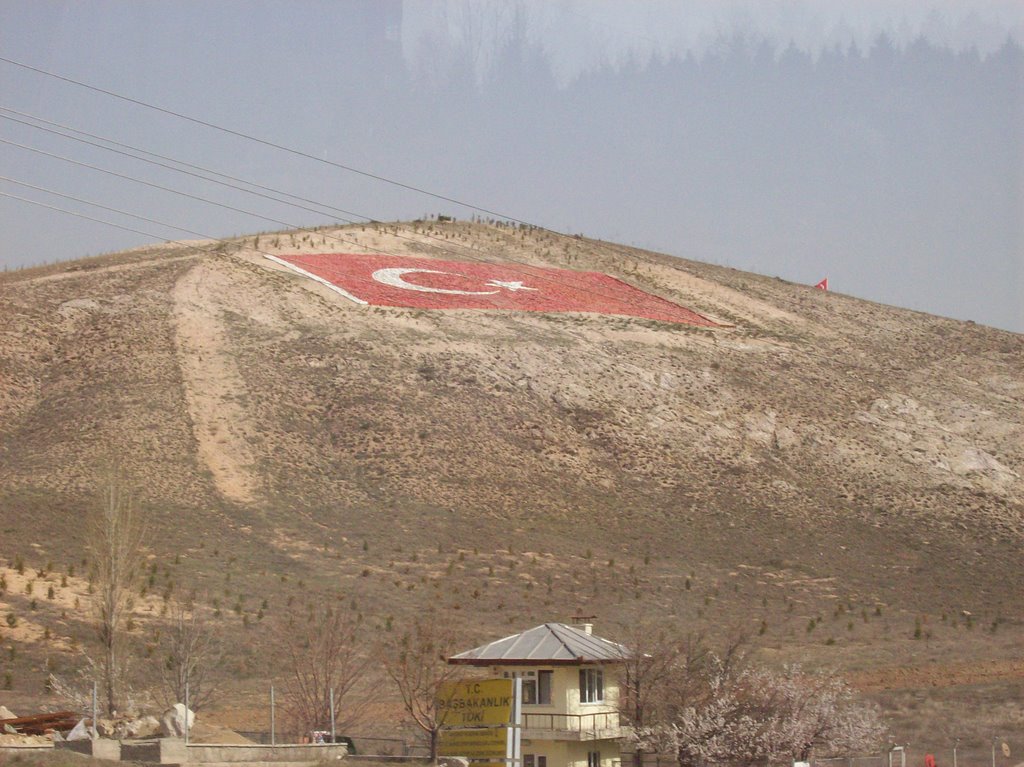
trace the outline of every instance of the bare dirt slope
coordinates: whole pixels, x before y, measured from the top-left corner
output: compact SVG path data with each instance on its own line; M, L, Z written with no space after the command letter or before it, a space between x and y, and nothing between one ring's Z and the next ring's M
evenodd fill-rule
M11 567L18 556L52 582L83 557L79 518L90 505L105 464L117 459L131 475L155 528L151 593L194 590L239 631L321 594L333 594L384 628L428 604L448 609L471 643L504 630L585 611L608 625L641 609L676 616L697 629L743 625L772 659L841 666L876 692L880 668L950 668L950 685L971 685L963 648L978 660L979 685L998 667L1019 681L1024 590L1024 337L979 326L883 306L778 280L575 237L498 225L423 222L261 235L202 250L165 246L0 276L0 554ZM525 263L604 271L732 326L708 329L620 317L476 311L437 312L360 306L263 258L265 253L361 251ZM28 593L0 594L0 611L31 612ZM82 634L66 611L52 623L54 642ZM259 673L256 649L239 647L239 675Z

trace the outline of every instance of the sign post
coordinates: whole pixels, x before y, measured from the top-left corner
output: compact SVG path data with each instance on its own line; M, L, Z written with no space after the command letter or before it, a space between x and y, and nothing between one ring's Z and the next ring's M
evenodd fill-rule
M513 711L512 720L510 731L512 742L507 759L510 767L522 766L521 749L522 707L522 679L518 677L514 679Z

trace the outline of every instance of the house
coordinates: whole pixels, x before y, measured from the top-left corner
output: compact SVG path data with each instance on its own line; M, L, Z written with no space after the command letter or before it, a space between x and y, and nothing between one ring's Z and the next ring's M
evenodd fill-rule
M522 767L612 767L620 763L619 740L627 734L620 724L618 711L619 673L628 651L621 645L594 635L591 624L546 623L528 630L452 656L447 662L486 668L493 677L522 678Z

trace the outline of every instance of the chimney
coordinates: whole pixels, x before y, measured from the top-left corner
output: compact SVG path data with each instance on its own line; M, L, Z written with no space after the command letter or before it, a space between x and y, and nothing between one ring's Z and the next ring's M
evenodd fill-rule
M594 615L576 615L571 617L571 626L584 632L589 635L593 633L593 621L598 616Z

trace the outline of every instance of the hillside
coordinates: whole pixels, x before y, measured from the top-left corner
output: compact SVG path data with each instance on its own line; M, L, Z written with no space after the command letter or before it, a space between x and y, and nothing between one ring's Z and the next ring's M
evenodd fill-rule
M195 591L238 632L307 599L337 596L384 629L428 605L447 608L466 634L466 645L545 620L594 613L605 630L639 612L677 616L690 627L714 632L744 626L768 658L839 667L888 705L903 709L898 692L944 687L951 711L983 690L1000 690L1001 717L1019 715L1024 630L1024 336L889 307L774 279L591 240L502 225L430 221L250 236L217 246L170 244L0 276L0 554L9 580L0 611L18 613L18 629L0 623L0 643L18 645L13 687L26 700L40 691L45 663L73 666L75 642L87 640L69 594L84 595L81 515L90 507L108 461L118 460L130 476L154 529L151 586L138 611L158 616L161 594ZM373 252L601 271L719 322L710 328L616 315L362 307L266 258L265 254L360 252ZM62 612L45 603L30 608L27 580L58 583L73 565ZM261 680L260 637L238 649L236 677Z

